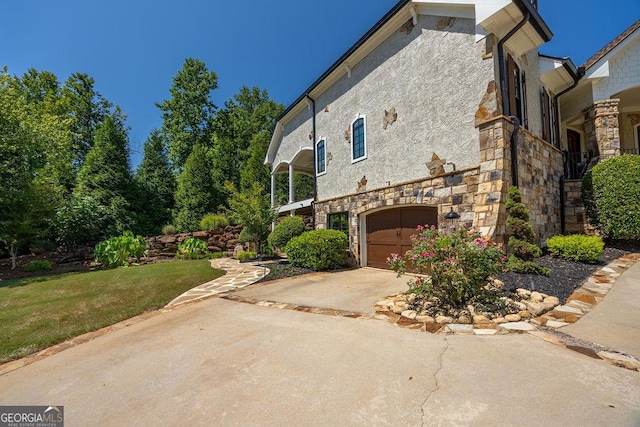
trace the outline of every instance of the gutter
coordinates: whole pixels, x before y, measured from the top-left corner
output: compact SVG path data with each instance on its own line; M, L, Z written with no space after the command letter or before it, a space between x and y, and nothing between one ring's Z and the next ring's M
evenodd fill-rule
M312 213L312 221L313 229L317 228L316 227L315 202L317 198L317 155L316 151L317 147L316 124L316 103L314 99L310 97L309 93L305 93L305 99L311 103L312 113L312 122L313 144L313 192Z
M556 116L554 131L559 145L560 131L560 125L559 106L558 102L559 97L570 91L577 86L581 78L585 75L586 71L585 67L581 66L574 73L575 67L572 69L568 61L564 61L563 65L567 71L571 73L574 79L574 83L569 87L554 96L553 101L555 108L554 109ZM565 192L565 183L564 170L566 170L566 165L567 159L566 155L567 151L562 151L564 159L563 164L563 174L560 178L560 218L561 234L565 235L566 231Z
M511 161L512 185L518 188L518 181L517 144L517 140L520 124L519 118L511 115L508 92L506 65L504 55L504 44L526 24L530 20L531 16L528 10L523 11L524 15L523 19L504 37L498 42L498 51L499 73L503 116L509 116L514 123L514 130L511 136Z

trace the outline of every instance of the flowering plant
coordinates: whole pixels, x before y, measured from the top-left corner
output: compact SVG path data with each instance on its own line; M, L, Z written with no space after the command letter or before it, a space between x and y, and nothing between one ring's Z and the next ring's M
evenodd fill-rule
M410 293L434 299L439 303L458 307L463 306L485 293L485 287L490 276L502 270L506 259L500 245L487 238L482 237L477 231L462 226L447 233L440 232L435 226L427 227L418 226L417 230L418 234L412 236L412 248L403 255L392 254L387 260L392 269L400 276L408 272L417 274L409 281Z

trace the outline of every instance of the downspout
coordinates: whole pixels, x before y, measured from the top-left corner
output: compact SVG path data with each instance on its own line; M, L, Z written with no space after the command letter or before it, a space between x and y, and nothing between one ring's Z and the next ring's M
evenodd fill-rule
M311 104L312 112L312 131L313 137L312 141L313 145L313 200L311 205L312 209L312 225L314 230L316 227L315 202L317 198L317 167L316 138L316 104L314 98L313 100L308 93L304 95Z
M501 96L502 102L503 115L511 118L514 122L514 130L511 136L511 150L512 182L513 186L518 186L517 161L517 138L519 130L520 122L518 118L511 116L508 93L506 65L504 55L504 44L530 20L531 16L529 12L525 11L523 19L504 37L498 43L498 56L500 79Z
M560 145L560 125L559 106L558 101L559 97L570 91L577 86L580 80L586 73L585 67L579 67L577 71L577 76L574 77L574 83L569 87L554 96L553 100L555 118L555 122L554 131L558 146ZM563 164L563 174L560 178L560 214L561 234L566 234L565 189L565 180L564 171L566 171L566 165L567 159L566 157L567 151L562 151L564 159Z

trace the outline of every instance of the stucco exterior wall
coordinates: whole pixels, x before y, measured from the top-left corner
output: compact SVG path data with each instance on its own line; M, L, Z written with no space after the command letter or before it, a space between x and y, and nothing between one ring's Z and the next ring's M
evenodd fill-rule
M317 137L326 137L327 173L318 178L318 200L326 200L356 191L358 182L366 176L369 188L379 188L430 176L426 165L432 158L433 153L460 169L479 164L478 133L474 126L474 114L489 82L494 79L492 60L482 60L482 43L476 43L474 37L474 21L467 19L448 19L449 25L442 28L443 18L420 15L417 26L409 33L397 31L370 54L352 68L351 77L346 74L335 84L316 99L318 113L316 121ZM354 164L351 160L351 145L344 135L358 115L366 116L367 158ZM398 112L397 121L383 129L384 112L393 108ZM447 166L447 171L451 171L454 166Z
M611 98L615 98L618 93L626 89L640 85L640 39L637 39L620 52L613 58L609 60L609 76L602 79L593 85L594 100L605 100Z
M302 147L313 148L313 140L308 137L312 131L312 112L309 108L305 108L301 112L288 122L284 124L284 128L282 134L282 139L274 160L273 165L276 166L282 162L289 163L300 150Z

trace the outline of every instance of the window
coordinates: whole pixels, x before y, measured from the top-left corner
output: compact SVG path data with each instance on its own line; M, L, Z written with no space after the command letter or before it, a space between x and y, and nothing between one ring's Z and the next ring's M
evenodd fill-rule
M346 212L339 213L329 214L328 220L329 224L329 229L338 230L344 232L348 237L349 233L348 213Z
M634 154L640 154L640 124L636 124L638 125L635 125L636 151Z
M528 128L526 85L526 77L524 71L522 73L510 54L507 57L507 70L509 102L509 115L518 117L523 127Z
M319 175L326 173L326 141L324 138L317 142L316 147L316 174Z
M366 158L366 121L365 117L358 117L352 124L351 128L352 132L352 163Z

